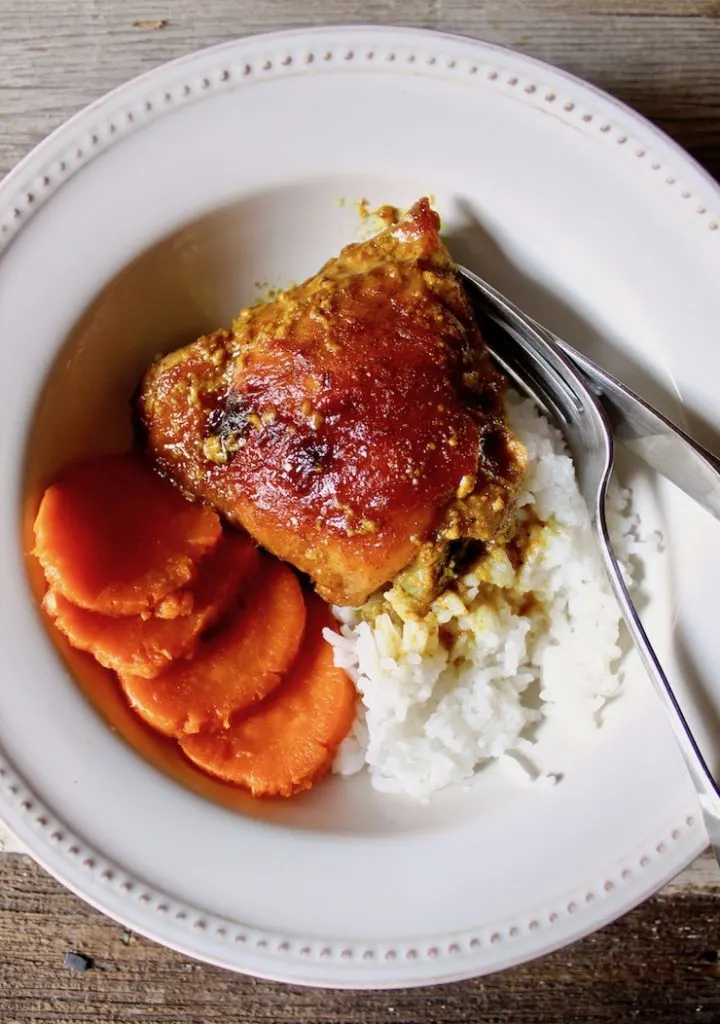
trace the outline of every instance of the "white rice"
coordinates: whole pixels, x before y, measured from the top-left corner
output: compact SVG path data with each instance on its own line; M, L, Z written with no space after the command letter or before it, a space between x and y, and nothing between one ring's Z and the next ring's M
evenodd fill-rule
M419 622L383 611L364 622L359 610L335 608L340 633L325 630L337 665L349 671L363 701L354 728L339 750L333 770L348 775L366 768L376 789L423 799L447 785L469 778L487 760L516 755L524 765L537 724L556 714L593 717L621 685L620 616L600 562L585 506L579 493L572 464L559 431L540 415L532 401L508 394L509 425L528 450L528 468L519 502L519 519L540 519L538 542L517 572L502 548L459 583L459 593L447 591L436 600L429 614ZM616 552L628 563L637 519L629 512L629 493L616 488L610 498L609 523Z

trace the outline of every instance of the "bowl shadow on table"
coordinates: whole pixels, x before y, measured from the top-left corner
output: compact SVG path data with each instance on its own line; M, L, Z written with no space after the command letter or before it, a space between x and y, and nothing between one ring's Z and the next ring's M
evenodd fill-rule
M580 312L516 265L502 246L477 216L473 206L460 202L458 206L463 224L446 235L446 241L454 259L477 273L539 322L589 356L629 386L712 451L720 452L720 431L692 409L682 404L672 386L594 327ZM703 677L680 622L672 627L672 653L686 689L693 717L708 725L713 751L703 750L715 774L720 774L720 718L717 705L711 696L711 681ZM622 474L643 475L657 501L654 471L621 446L617 446L616 463ZM647 603L647 597L641 593L635 603L640 614ZM623 645L626 651L631 642L626 634Z

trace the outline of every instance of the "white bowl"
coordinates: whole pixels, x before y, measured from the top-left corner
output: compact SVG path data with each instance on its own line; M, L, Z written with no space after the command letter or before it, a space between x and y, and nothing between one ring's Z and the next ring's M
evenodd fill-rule
M0 318L5 407L0 460L5 482L0 510L4 610L0 620L0 812L41 863L82 896L140 932L212 963L298 983L364 988L424 984L488 972L546 952L603 924L648 895L699 852L705 841L695 798L661 711L641 674L630 681L600 730L576 737L550 731L538 752L541 763L565 775L551 792L521 785L498 765L424 806L381 796L364 779L330 779L304 798L261 804L206 779L142 729L101 672L81 691L39 616L28 573L29 525L39 487L68 459L129 444L129 399L145 364L155 354L223 323L262 289L310 274L359 230L353 200L405 204L433 192L453 251L559 334L589 351L677 418L686 414L701 441L717 438L719 190L686 155L638 116L582 82L521 55L469 40L403 29L335 28L254 37L185 58L130 83L89 108L41 145L0 185ZM634 496L646 529L662 529L666 545L648 565L648 625L700 722L697 684L714 714L704 716L706 743L713 744L718 697L707 687L719 651L711 598L720 563L714 525L667 485L633 469ZM96 708L111 709L115 732Z

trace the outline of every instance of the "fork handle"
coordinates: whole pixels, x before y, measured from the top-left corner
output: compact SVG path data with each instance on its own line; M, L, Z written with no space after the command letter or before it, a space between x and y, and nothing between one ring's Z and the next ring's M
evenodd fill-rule
M720 462L672 422L584 354L537 323L536 330L556 347L581 370L590 388L599 398L615 435L623 444L685 492L714 517L720 520ZM646 670L666 707L674 734L695 786L707 831L716 859L720 865L720 789L697 743L636 611L616 561L607 554L612 548L605 521L603 494L594 518L594 526L600 537L605 568L629 632Z
M720 789L701 751L635 609L618 565L611 553L612 549L604 514L605 493L600 495L598 507L593 518L593 525L599 537L604 566L628 630L645 668L668 712L668 716L677 742L695 786L710 841L719 864L720 860Z

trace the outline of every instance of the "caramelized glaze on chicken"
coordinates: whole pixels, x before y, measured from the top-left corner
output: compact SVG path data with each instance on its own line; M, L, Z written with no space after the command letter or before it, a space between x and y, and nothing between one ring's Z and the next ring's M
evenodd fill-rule
M310 279L268 303L243 310L229 330L219 330L154 363L141 383L136 406L146 445L158 468L191 495L207 500L232 523L243 527L265 548L309 575L321 596L336 604L358 605L385 583L394 579L419 606L426 604L446 581L466 540L489 544L507 539L514 527L515 496L524 470L524 451L506 428L503 379L492 367L454 266L439 236L439 218L422 198L397 225L366 241L348 246Z

